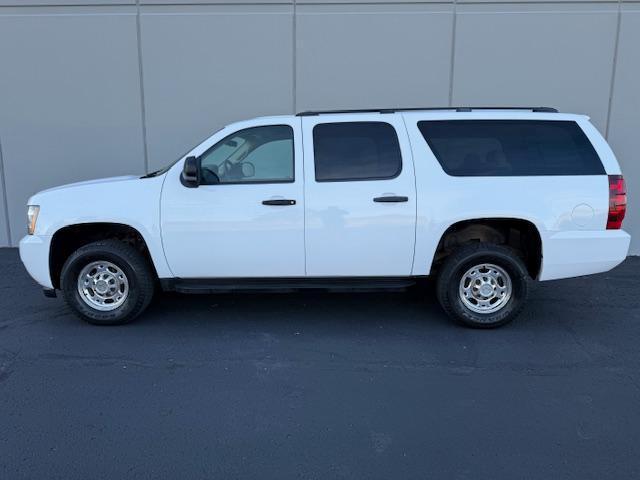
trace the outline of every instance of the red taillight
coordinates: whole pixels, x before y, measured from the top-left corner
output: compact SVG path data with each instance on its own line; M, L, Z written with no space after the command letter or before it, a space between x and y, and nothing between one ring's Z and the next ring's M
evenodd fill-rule
M626 213L626 206L627 202L625 181L622 175L609 175L609 209L606 229L620 229Z

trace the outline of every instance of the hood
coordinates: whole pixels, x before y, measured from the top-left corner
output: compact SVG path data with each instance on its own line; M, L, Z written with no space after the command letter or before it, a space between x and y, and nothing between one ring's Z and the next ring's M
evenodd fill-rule
M108 183L117 183L140 179L140 176L134 175L128 175L126 176L120 176L103 178L72 183L54 187L40 191L38 194L47 193L82 186L94 185Z
M161 193L164 180L163 175L144 179L132 175L84 181L53 188L36 193L29 200L29 204L40 206L36 230L39 235L51 235L60 228L74 224L103 222L129 225L135 228L146 225L147 230L157 229Z

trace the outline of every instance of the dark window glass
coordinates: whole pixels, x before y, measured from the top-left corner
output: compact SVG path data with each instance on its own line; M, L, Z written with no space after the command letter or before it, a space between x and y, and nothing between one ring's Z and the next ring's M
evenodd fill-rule
M394 178L400 173L402 166L401 154L398 139L394 127L387 123L381 122L343 122L317 124L313 130L315 169L316 181L374 180Z
M596 152L581 128L574 121L502 120L454 120L452 121L418 121L418 127L445 172L454 176L528 176L551 175L596 175L606 173Z
M248 128L231 134L213 146L201 156L201 178L202 184L273 183L294 182L294 148L293 129L287 125L272 125Z

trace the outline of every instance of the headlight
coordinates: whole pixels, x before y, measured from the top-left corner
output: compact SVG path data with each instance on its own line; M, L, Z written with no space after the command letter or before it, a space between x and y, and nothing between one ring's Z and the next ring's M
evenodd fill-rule
M40 207L36 205L29 205L27 213L28 223L28 234L33 235L35 231L37 219Z

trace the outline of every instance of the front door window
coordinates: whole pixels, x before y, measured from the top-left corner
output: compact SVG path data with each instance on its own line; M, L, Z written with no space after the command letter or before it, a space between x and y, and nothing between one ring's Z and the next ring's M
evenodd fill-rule
M201 155L201 185L223 184L262 183L282 183L294 181L294 150L293 129L287 125L271 125L248 128L234 133L223 139Z

